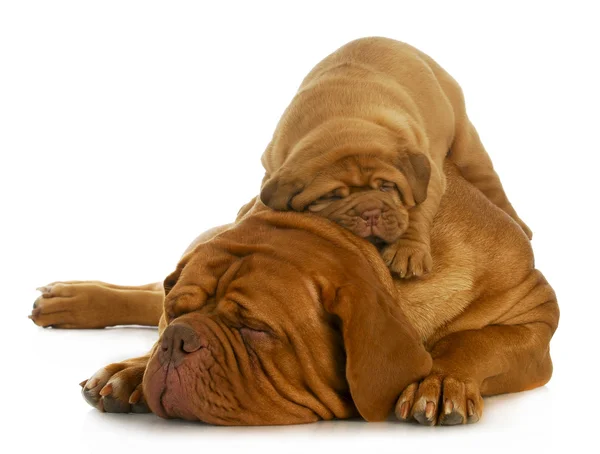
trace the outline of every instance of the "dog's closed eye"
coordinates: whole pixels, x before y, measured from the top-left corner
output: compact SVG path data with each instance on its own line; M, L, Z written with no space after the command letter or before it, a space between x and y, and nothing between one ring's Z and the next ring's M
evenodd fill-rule
M241 328L240 327L239 331L245 341L249 341L262 342L271 339L271 335L268 331L257 329L252 328L247 326L245 326Z

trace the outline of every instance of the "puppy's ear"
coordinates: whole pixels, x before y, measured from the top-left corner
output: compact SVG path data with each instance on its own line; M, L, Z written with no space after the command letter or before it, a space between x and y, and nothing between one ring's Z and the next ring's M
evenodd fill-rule
M262 203L275 210L282 211L290 210L290 203L293 197L302 191L303 185L300 180L295 179L291 180L288 180L277 171L274 175L270 176L265 175L262 186L260 197Z
M423 202L427 196L427 191L431 174L431 165L429 159L424 154L416 152L411 152L407 153L401 153L395 164L396 168L405 176L410 187L412 194L408 194L408 191L402 191L405 204L413 206Z
M338 289L335 299L324 305L327 311L338 316L342 322L342 332L346 354L346 375L352 397L361 416L368 421L378 421L385 420L391 412L402 391L410 384L419 380L431 372L432 358L419 340L416 332L396 302L383 287L375 285L357 285L351 284Z

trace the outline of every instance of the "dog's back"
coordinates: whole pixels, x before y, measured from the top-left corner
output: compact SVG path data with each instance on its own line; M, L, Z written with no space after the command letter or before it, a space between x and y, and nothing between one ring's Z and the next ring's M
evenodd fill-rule
M414 280L396 280L400 301L408 317L424 339L431 345L442 336L457 330L474 329L496 322L519 306L526 312L525 304L536 305L555 299L553 291L539 271L534 268L534 259L530 241L516 222L503 211L490 202L481 192L462 177L454 164L447 160L444 167L448 185L431 231L432 251L435 265L430 275ZM523 303L518 300L538 285L543 295L534 302ZM548 313L549 323L556 325L558 318L557 306Z

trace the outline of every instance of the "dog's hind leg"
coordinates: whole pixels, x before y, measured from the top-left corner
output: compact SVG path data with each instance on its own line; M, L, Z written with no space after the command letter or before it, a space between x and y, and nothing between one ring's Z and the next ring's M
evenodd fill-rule
M164 291L161 283L138 286L119 286L96 281L66 281L53 283L39 288L42 294L36 299L30 317L35 324L46 327L81 329L90 328L100 328L118 325L135 325L158 326L163 308Z

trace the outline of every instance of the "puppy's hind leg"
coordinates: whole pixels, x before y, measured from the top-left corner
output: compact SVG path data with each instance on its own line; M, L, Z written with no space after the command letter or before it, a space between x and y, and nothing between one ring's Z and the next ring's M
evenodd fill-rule
M118 286L95 281L67 281L51 283L38 289L42 294L36 299L30 318L37 325L47 327L80 329L93 328L99 328L118 325L136 325L157 326L162 313L164 295L162 283L151 284L142 286Z
M522 221L509 201L506 195L499 177L495 171L492 162L481 141L477 132L469 119L465 115L457 124L455 138L448 157L458 166L464 178L480 190L489 200L508 214L519 224L528 237L532 239L532 233L528 226Z

